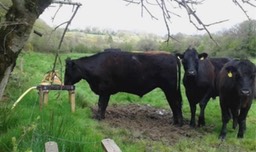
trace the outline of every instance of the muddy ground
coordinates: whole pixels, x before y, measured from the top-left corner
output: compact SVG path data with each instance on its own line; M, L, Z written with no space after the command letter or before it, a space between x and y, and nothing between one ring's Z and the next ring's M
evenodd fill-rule
M126 129L131 132L132 138L139 139L145 139L155 141L159 141L172 145L185 138L192 138L196 137L201 138L203 135L213 131L214 127L207 125L201 128L191 128L189 125L189 120L184 118L184 124L181 128L172 124L172 113L170 109L161 109L155 108L151 106L145 105L131 104L129 105L113 105L107 107L106 117L103 121L103 123L106 123L113 127ZM93 107L94 117L97 111L97 107Z

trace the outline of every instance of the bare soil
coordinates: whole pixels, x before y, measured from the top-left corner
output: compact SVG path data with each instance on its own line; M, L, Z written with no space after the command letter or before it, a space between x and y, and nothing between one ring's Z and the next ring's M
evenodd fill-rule
M117 105L107 106L106 117L103 121L103 123L107 123L110 127L121 128L126 129L131 132L132 138L137 139L145 139L155 141L160 141L166 144L172 145L176 143L185 138L196 138L194 137L200 138L204 135L208 133L213 131L214 127L212 126L205 126L201 129L197 128L191 128L189 125L189 120L184 119L184 124L181 128L175 125L172 125L172 113L170 109L159 109L151 106L145 105L132 104L128 105ZM92 109L95 117L97 111L97 107L93 107Z

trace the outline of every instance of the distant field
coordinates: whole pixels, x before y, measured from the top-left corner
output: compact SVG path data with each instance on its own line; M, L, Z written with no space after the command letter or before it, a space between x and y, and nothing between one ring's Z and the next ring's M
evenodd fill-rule
M158 151L161 152L173 151L178 152L201 152L256 151L256 103L254 102L248 115L247 124L247 128L244 139L236 139L237 130L233 130L229 122L227 137L225 141L220 141L218 137L221 125L221 117L218 99L209 101L205 114L206 118L206 126L201 128L189 128L190 111L186 96L182 85L183 105L183 113L185 120L185 124L182 128L169 124L171 114L170 109L164 95L160 89L156 89L141 98L137 96L125 93L120 93L112 96L107 111L107 116L106 120L100 122L92 118L97 108L97 102L98 98L90 89L86 81L82 81L76 84L76 112L71 114L67 92L51 91L49 94L49 104L39 111L38 95L36 90L29 92L13 110L9 109L19 96L32 86L38 85L41 81L45 73L51 70L53 66L54 58L54 54L45 54L33 52L23 52L20 56L9 82L5 93L4 100L1 104L0 118L0 151L43 151L45 142L50 141L56 141L59 147L59 151L82 151L99 152L103 151L101 144L101 140L105 138L112 138L124 152ZM56 66L56 70L63 75L66 57L78 58L87 54L60 54L61 61ZM197 116L199 112L199 105L197 108ZM251 60L256 62L256 59Z

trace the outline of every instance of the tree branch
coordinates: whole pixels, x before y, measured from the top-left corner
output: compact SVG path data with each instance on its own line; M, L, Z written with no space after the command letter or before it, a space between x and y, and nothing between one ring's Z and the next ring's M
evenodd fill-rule
M211 39L212 39L215 44L218 45L217 41L213 38L211 33L210 32L207 27L211 25L218 24L216 23L218 22L210 24L208 25L203 23L196 13L196 11L191 8L188 4L189 3L184 2L184 0L181 2L178 3L185 8L189 17L190 24L191 22L194 26L195 27L199 30L205 30L209 36L210 38ZM196 23L192 20L195 19L196 21ZM224 21L220 22L219 22L217 23L222 23ZM202 28L198 27L200 26L202 26ZM198 25L196 24L199 24L199 26ZM195 4L194 2L193 4Z
M168 13L169 12L166 12L167 9L166 8L163 0L162 0L160 4L157 0L157 2L159 7L161 8L164 21L166 26L167 32L168 34L166 42L167 41L168 42L171 36L171 35L170 32L171 34L170 30L169 25L167 21L167 19L171 18L170 17Z
M249 1L251 0L242 0L242 2L249 5L253 7L256 7L256 4L253 4L253 2L256 3L255 0L252 2Z
M244 8L241 3L238 2L238 0L233 0L233 1L237 6L238 4L238 6L246 16L248 19L249 20L251 20L250 16L248 15L246 10ZM256 3L256 1L254 0L252 3L251 0L241 0L243 4L245 4L249 5L253 7L256 7L256 4L253 3Z
M247 12L241 5L237 0L233 0L233 2L237 5L239 5L237 6L241 9L248 19L249 21L250 19L250 18L248 14L247 13Z
M52 71L54 72L55 70L56 64L58 59L59 53L59 51L61 47L62 43L64 39L64 37L68 29L68 28L76 14L78 10L81 5L79 3L77 6L76 4L76 8L69 21L65 22L67 23L63 33L61 39L59 43L58 49L56 53L55 59ZM59 57L59 61L62 61L60 59Z
M63 1L53 0L53 2L51 3L63 4L67 5L80 6L83 4L75 2L67 1Z
M59 7L56 11L52 18L51 18L53 22L55 18L62 6L62 5L63 4L59 5Z
M65 1L53 0L52 4L53 3L60 4L59 8L58 9L55 13L53 18L51 19L54 20L57 14L62 6L63 5L71 5L76 6L76 8L70 19L67 21L62 23L56 27L55 27L53 31L54 31L61 26L65 24L66 24L66 26L60 40L56 53L54 62L53 66L52 71L55 72L55 69L58 58L60 62L61 61L59 57L59 51L61 47L63 41L66 33L68 29L68 28L76 14L79 8L82 4L80 3L78 3L70 1Z
M156 6L161 10L163 18L167 31L168 36L167 41L171 36L170 27L172 16L174 16L182 17L178 14L174 13L174 11L177 7L181 8L185 8L186 12L187 13L189 18L189 22L198 30L204 30L214 42L217 46L218 45L216 41L214 39L208 27L228 21L227 19L225 20L217 21L213 23L208 24L204 23L201 19L197 14L195 8L195 6L203 4L206 0L122 0L128 3L127 5L133 4L140 5L141 5L141 9L142 15L143 17L143 10L147 10L146 11L153 19L157 19L157 18L152 12L152 8L151 10L149 6ZM249 20L250 18L243 6L246 4L247 5L254 7L256 7L256 0L239 0L233 0L234 3L239 6L239 7L244 13L247 17Z
M139 1L129 0L122 0L128 2L128 6L130 4L140 4L141 3L140 0Z
M4 10L8 11L8 7L6 6L1 2L0 1L0 5Z

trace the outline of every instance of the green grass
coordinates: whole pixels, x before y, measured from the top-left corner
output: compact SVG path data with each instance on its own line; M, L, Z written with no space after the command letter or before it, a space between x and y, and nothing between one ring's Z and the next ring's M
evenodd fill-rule
M256 106L254 102L248 115L247 124L247 128L244 139L236 139L237 130L231 129L231 123L229 123L228 130L227 139L223 142L218 139L218 135L221 127L221 117L218 99L209 101L206 111L206 122L209 127L197 128L198 132L207 130L208 133L198 137L191 137L183 138L177 143L171 146L165 144L160 141L150 141L145 139L135 140L131 138L131 132L123 128L116 129L92 119L92 113L89 107L97 104L98 97L91 91L88 85L85 81L81 82L76 85L76 113L70 113L70 106L68 102L68 93L55 91L50 92L48 105L43 107L42 111L40 111L37 90L33 90L27 94L13 110L9 109L22 93L32 86L38 85L46 72L51 70L53 66L54 54L44 54L32 52L24 52L18 59L16 68L14 70L6 89L4 100L0 102L0 151L11 151L15 152L22 151L43 151L45 142L50 141L56 141L59 146L59 150L71 152L77 151L99 152L103 151L101 144L101 140L108 137L112 138L124 152L137 152L146 151L151 152L155 151L196 152L211 152L256 151ZM151 92L142 98L131 94L121 93L112 96L109 104L127 104L131 103L146 104L157 107L170 109L161 90L156 89ZM186 120L190 120L190 112L187 99L184 93L184 87L182 87L183 103L183 114ZM68 56L75 58L85 55L83 54L60 54L62 64L58 63L55 69L64 71L64 59ZM197 107L197 116L199 112L199 107Z

